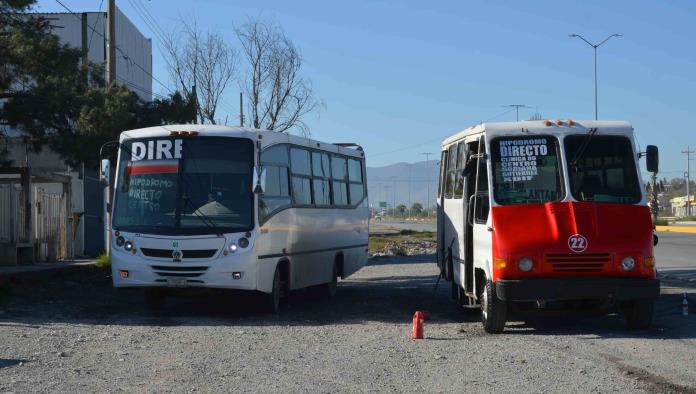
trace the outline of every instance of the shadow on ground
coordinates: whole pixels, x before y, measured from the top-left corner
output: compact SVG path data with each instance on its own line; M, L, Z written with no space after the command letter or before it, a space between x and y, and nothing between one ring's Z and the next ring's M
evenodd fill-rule
M322 298L314 288L295 292L288 296L279 315L262 312L263 305L255 294L226 291L206 291L198 289L183 289L172 293L162 310L154 311L145 307L143 293L138 289L113 289L108 272L91 267L68 273L56 273L49 278L33 280L29 278L16 279L4 284L4 290L0 288L0 326L17 325L31 326L56 323L168 326L224 325L239 326L262 326L266 325L309 326L340 324L361 324L372 321L399 324L410 324L413 313L417 310L427 311L431 316L430 324L462 324L463 330L482 333L479 312L459 309L450 298L450 283L437 280L437 269L431 256L407 256L403 257L371 259L366 272L340 282L337 296L332 299ZM627 331L621 315L582 316L567 313L543 317L538 316L512 315L505 332L514 335L586 335L604 337L657 338L694 338L696 334L696 319L692 316L680 316L680 294L663 294L656 305L655 326L648 330Z

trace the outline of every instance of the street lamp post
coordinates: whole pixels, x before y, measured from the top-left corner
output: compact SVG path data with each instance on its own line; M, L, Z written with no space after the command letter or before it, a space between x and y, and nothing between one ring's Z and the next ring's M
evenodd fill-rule
M570 34L569 37L576 37L582 40L594 49L594 85L595 107L595 119L598 120L598 107L597 100L598 102L597 95L598 97L597 90L597 48L602 45L610 39L614 37L621 37L621 34L613 34L609 36L602 41L598 44L593 44L587 40L583 36L576 34Z

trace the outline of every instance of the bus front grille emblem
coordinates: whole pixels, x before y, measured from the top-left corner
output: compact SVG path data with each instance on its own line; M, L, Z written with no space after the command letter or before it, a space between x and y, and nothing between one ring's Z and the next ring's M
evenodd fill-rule
M183 254L181 250L174 250L172 253L172 257L174 261L181 261Z

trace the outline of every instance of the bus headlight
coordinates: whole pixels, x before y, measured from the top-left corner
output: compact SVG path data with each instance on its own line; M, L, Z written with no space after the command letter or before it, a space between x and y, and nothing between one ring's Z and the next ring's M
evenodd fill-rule
M124 244L124 250L128 252L132 251L133 249L133 243L130 241L126 241Z
M236 244L233 243L229 245L229 251L232 253L236 252L238 248Z
M120 247L124 246L125 241L124 237L120 236L118 236L116 240L116 245Z
M621 262L621 266L622 270L626 271L630 271L634 269L635 267L635 260L633 257L629 256L624 258Z
M248 247L249 243L249 242L248 238L242 237L237 242L237 243L241 248L245 248Z
M520 259L518 263L518 267L521 271L526 272L528 272L532 270L533 266L533 261L532 259L528 257L523 257L525 258Z

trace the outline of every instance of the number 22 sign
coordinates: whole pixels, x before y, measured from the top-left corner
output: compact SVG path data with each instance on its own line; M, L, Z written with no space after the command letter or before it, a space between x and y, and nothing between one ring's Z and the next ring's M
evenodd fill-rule
M578 253L585 251L587 249L588 245L587 239L583 235L577 234L572 234L568 239L568 246L571 251Z

